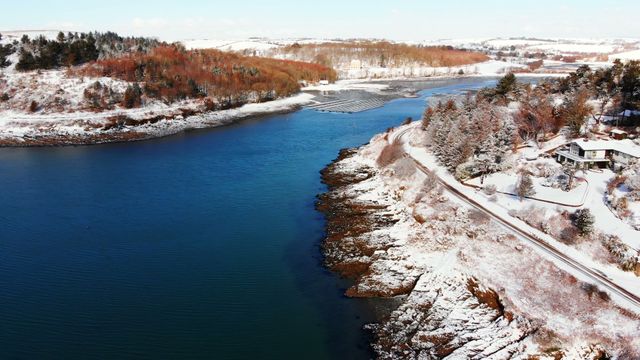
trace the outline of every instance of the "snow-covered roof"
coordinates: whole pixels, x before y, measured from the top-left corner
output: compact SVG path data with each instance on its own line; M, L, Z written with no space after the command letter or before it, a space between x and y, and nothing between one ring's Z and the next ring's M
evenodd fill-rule
M594 140L580 139L573 142L581 148L586 151L605 150L611 150L621 152L632 156L640 159L640 146L636 145L632 140Z
M617 134L627 134L627 132L623 130L619 129L614 129L610 131L610 133Z

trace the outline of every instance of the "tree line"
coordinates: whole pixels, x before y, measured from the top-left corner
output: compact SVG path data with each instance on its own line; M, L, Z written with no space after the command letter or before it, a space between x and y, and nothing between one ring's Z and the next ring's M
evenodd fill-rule
M56 39L48 39L42 35L32 39L25 33L19 43L19 59L15 69L22 71L27 71L43 69L52 69L64 66L76 66L104 58L121 56L130 53L147 52L162 43L154 39L139 37L122 37L113 32L67 33L59 32Z
M279 54L283 54L303 61L316 62L328 66L335 66L353 59L358 59L382 67L392 67L413 64L419 64L423 66L448 67L472 64L488 60L486 55L478 52L455 49L449 46L428 46L401 44L384 41L352 41L350 42L329 42L317 44L300 44L296 43L274 51Z
M79 75L98 77L113 77L132 83L124 95L124 107L134 107L140 105L143 96L164 101L169 103L189 98L207 98L207 104L213 109L223 109L238 106L248 102L261 102L291 95L299 91L301 81L316 81L324 80L335 81L337 75L333 69L317 64L257 57L248 57L233 53L228 53L216 50L187 50L177 44L159 46L146 53L137 52L119 57L95 61L74 71Z

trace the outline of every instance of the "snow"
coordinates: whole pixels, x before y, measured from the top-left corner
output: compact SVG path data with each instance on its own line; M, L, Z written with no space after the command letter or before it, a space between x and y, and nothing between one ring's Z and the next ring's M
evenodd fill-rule
M640 282L635 275L623 271L611 265L599 263L573 248L561 243L552 237L530 226L522 221L510 215L509 209L522 209L524 205L516 199L507 199L498 203L490 201L483 193L467 187L460 183L442 167L438 163L434 156L424 147L418 147L405 143L405 149L412 157L436 173L441 179L466 196L481 204L485 208L505 219L519 228L523 229L550 244L578 262L590 268L597 269L631 292L640 296ZM587 175L592 190L590 191L584 206L590 208L596 217L596 228L601 226L604 232L611 231L621 237L625 242L636 246L640 245L640 233L636 231L616 218L604 204L602 195L607 182L612 173L604 174L599 178ZM539 254L582 281L591 282L591 278L559 261L554 257L549 255L546 250L533 246ZM612 298L620 305L640 312L640 307L636 304L623 297L612 294ZM622 225L626 225L627 229L617 230Z
M478 74L483 76L502 75L512 70L528 68L526 65L511 62L507 62L492 60L478 64L472 66L476 69Z
M591 283L591 278L558 261L542 249L517 237L497 223L479 218L471 219L474 210L465 202L442 190L422 172L410 174L398 171L406 157L385 168L378 168L377 175L350 186L336 196L355 197L354 202L387 206L379 216L391 216L398 223L358 236L358 240L372 246L380 240L381 248L372 256L370 269L358 282L357 287L362 291L400 286L417 276L416 285L406 297L399 297L400 304L375 332L390 335L384 338L400 346L396 353L410 358L434 358L431 348L442 346L438 341L451 338L455 349L447 358L455 359L478 358L502 359L511 358L524 359L558 345L567 359L585 359L594 349L594 340L616 356L622 348L640 349L637 318L620 310L617 304L638 311L622 297L612 296L612 302L584 290L584 283ZM377 167L376 159L389 141L402 140L408 153L455 187L502 216L508 217L508 210L490 202L481 194L458 183L442 169L421 145L424 134L415 123L395 130L392 134L376 136L353 157L338 163L342 168ZM611 266L594 262L577 250L549 239L550 244L589 267L603 272L617 283L635 291L640 291L637 277ZM494 289L506 311L514 316L508 321L469 293L468 282L472 278L482 290ZM550 344L537 334L553 333L554 342ZM425 221L417 222L415 216L418 212ZM519 226L528 227L518 219L512 219ZM400 139L397 134L405 130L410 131ZM383 345L377 351L392 351ZM392 357L391 352L385 352L380 357ZM554 357L538 356L543 359Z
M632 226L618 218L614 214L607 206L605 202L604 195L607 189L607 184L616 176L611 170L604 170L600 172L587 171L584 176L589 182L592 189L585 203L584 207L590 209L595 218L595 227L606 233L617 235L622 241L636 250L640 250L640 231L635 230Z
M239 108L203 113L185 118L179 115L184 108L198 110L201 104L196 101L185 101L167 105L160 102L156 102L140 108L128 109L117 109L96 113L83 111L79 112L46 114L27 114L9 110L0 112L0 139L23 141L26 137L43 136L86 136L133 131L143 133L150 137L166 136L186 130L225 125L239 119L261 114L288 111L311 102L314 95L303 93L294 96L263 103L257 103L247 104ZM143 119L157 115L174 116L176 118L134 126L127 126L119 130L103 130L103 126L107 123L110 117L117 116L125 116L135 119Z
M358 90L362 90L376 93L389 88L388 84L379 83L359 80L339 80L332 84L324 85L319 84L317 85L311 85L303 88L302 91L337 91Z
M609 61L613 61L617 59L620 59L621 61L640 60L640 48L639 50L635 50L619 53L613 54L609 56Z
M281 46L276 43L268 41L246 40L226 40L204 39L194 40L185 40L181 42L188 50L195 49L216 49L226 51L235 51L254 50L265 51Z
M589 190L589 184L585 182L579 182L575 188L568 192L560 189L543 185L544 179L533 176L532 180L536 194L531 197L540 200L565 204L570 207L577 206L582 206ZM497 191L516 195L516 184L518 180L518 175L511 173L506 173L502 172L489 175L485 178L484 185L495 185ZM475 178L467 183L477 186L482 186L479 178ZM498 197L506 196L510 196L503 194L499 194Z
M583 44L561 43L555 43L557 44L552 44L534 45L527 48L529 50L533 50L554 51L566 53L585 53L587 54L592 53L605 54L613 52L620 47L612 44Z

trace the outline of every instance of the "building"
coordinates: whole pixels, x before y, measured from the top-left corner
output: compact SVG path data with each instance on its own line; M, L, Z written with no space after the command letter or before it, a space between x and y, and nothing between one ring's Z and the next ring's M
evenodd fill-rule
M615 170L627 166L630 162L640 160L640 147L631 140L598 140L578 139L556 151L557 160L561 163L567 162L576 164L576 166L582 169L597 168L610 168Z
M612 139L619 140L623 140L628 138L628 133L625 131L618 129L614 129L610 131L610 135L609 135Z

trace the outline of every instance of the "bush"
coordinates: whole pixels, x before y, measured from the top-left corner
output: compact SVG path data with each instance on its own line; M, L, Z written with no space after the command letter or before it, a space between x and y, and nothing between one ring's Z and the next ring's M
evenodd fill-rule
M496 194L497 190L496 186L491 184L490 184L483 186L483 191L486 195L491 196L495 194Z
M141 105L141 101L142 91L138 84L134 83L133 85L129 85L125 91L122 103L122 106L126 108L132 108L137 107Z
M400 143L393 143L391 144L387 144L383 149L377 159L377 164L381 167L385 167L393 163L404 156L404 152Z
M0 94L0 101L8 101L10 98L9 94L5 92L4 94L3 92L1 96Z
M577 228L573 226L566 226L560 233L560 240L565 243L568 244L573 244L577 243L579 232Z
M39 107L38 103L35 101L30 102L29 111L33 113L34 112L38 111Z

